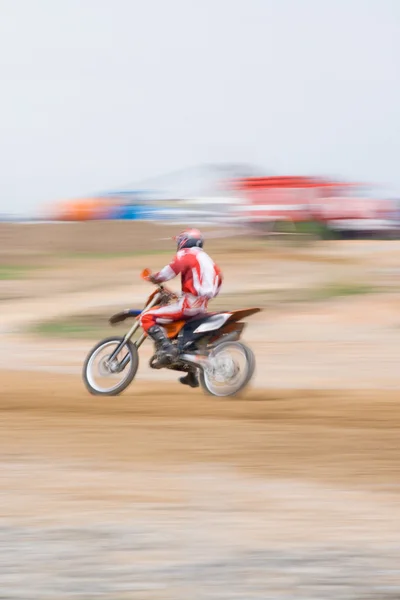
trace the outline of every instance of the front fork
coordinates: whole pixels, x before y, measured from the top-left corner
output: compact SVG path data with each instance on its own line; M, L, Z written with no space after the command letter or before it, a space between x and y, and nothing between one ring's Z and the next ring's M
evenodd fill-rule
M108 360L108 364L112 363L116 358L118 354L122 349L125 345L131 338L140 326L139 316L136 321L120 343L114 351L110 356ZM160 298L160 294L157 294L141 313L142 314L147 311L154 307L158 302ZM148 336L144 331L143 333L134 343L137 349L140 347ZM118 366L118 370L121 371L125 368L129 361L129 354L127 354Z

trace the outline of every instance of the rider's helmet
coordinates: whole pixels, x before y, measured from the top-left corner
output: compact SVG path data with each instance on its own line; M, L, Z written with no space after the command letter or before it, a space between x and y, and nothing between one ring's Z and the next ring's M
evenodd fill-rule
M177 243L177 249L178 251L182 249L187 248L197 247L202 248L204 243L204 239L202 234L199 230L195 229L187 229L180 233L175 239Z

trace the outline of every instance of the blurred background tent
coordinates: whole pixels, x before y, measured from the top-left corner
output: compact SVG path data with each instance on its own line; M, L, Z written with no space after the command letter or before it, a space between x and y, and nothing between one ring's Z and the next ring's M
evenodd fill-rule
M162 219L175 213L178 204L180 213L185 212L185 202L190 199L192 205L195 198L199 198L201 202L207 203L207 213L213 205L206 202L207 198L218 198L232 195L231 183L233 179L255 176L260 173L253 168L246 165L226 164L228 165L206 165L179 170L134 184L122 186L116 189L98 193L91 197L66 201L57 204L55 210L51 208L48 212L53 220L72 221L78 221L102 219L145 219L157 215Z
M52 219L62 221L82 221L100 219L106 218L111 208L111 204L109 200L99 197L101 198L93 198L77 199L69 201L65 201L58 204L54 212Z

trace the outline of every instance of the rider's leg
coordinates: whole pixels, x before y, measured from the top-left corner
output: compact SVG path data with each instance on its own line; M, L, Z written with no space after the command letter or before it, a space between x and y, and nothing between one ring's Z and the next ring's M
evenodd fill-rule
M156 345L156 349L161 361L171 362L178 357L178 351L176 347L168 338L162 325L184 319L192 318L205 312L207 308L207 299L192 297L185 295L180 298L179 301L165 306L149 310L143 313L140 319L141 325L144 330L154 341ZM189 372L188 375L180 379L181 383L194 387L198 386L197 376L195 372Z
M195 370L193 369L188 372L186 376L179 378L179 380L183 385L187 385L193 388L199 387L199 383L197 375Z
M157 351L161 359L167 362L172 362L177 357L178 353L176 346L171 343L167 336L162 324L166 324L183 318L182 300L172 304L145 312L141 317L140 321L142 327L148 335L152 338L155 343Z
M185 317L190 318L201 317L207 311L208 299L206 298L191 297L187 294L185 304ZM180 383L187 385L193 388L199 387L199 382L197 373L197 369L191 368L188 372L184 377L179 378Z
M174 361L178 355L178 351L175 345L173 345L166 335L164 329L158 325L154 325L148 329L147 334L152 338L155 343L157 353L161 361L164 361L169 363Z

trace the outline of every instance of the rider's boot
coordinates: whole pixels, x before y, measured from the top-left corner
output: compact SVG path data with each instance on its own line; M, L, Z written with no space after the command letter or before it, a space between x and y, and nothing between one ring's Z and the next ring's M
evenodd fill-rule
M176 359L178 355L178 351L176 347L172 344L166 335L164 329L157 325L155 325L148 329L148 334L153 340L155 342L157 358L160 363L170 364Z
M199 387L199 383L197 375L195 371L194 370L190 370L187 374L186 376L180 378L179 380L183 385L187 385L193 388L195 388Z

